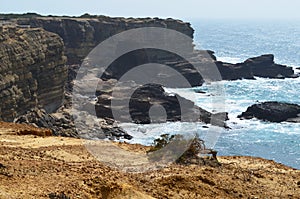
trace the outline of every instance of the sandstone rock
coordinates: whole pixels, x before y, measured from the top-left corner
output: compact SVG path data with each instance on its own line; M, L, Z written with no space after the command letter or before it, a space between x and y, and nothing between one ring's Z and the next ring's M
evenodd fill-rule
M0 120L11 121L16 117L24 113L25 111L38 106L41 106L49 112L53 112L62 104L64 93L64 87L67 77L66 58L63 53L63 43L61 39L58 35L46 31L42 29L26 29L15 27L5 27L0 27L0 37L2 38L0 44L0 53L1 57L0 62Z
M89 52L101 42L113 35L129 29L144 27L158 27L174 29L192 38L194 30L191 27L189 23L185 23L179 20L170 19L148 18L115 18L102 16L91 18L54 17L43 17L21 18L17 19L17 24L28 25L32 27L41 27L48 31L57 33L64 41L69 64L81 64L81 61L87 56Z
M258 104L257 104L250 106L247 110L237 117L247 119L257 118L263 120L274 122L279 122L290 121L294 118L298 118L299 118L300 110L300 106L295 104L286 103L278 102L266 102ZM298 120L294 119L294 122L298 122L296 121Z
M101 42L113 35L121 32L125 30L142 27L160 27L174 29L192 38L194 31L189 23L185 23L179 20L169 19L147 18L114 18L103 16L93 16L85 15L80 18L64 17L42 17L20 18L16 19L16 23L24 25L28 24L32 27L41 27L48 31L56 33L62 37L66 46L65 53L67 55L69 64L81 64L82 60L88 55L91 50ZM249 59L242 63L234 64L226 63L217 61L212 51L202 51L194 49L190 56L195 61L191 64L203 67L211 67L212 64L217 67L221 75L223 80L254 79L255 76L269 78L290 78L297 77L292 68L283 65L275 64L273 55L264 55ZM192 86L201 86L204 81L198 71L189 63L170 53L158 51L153 51L153 49L143 49L119 59L119 62L114 62L102 78L106 80L112 78L117 79L127 71L136 66L146 63L157 63L164 64L176 69L180 73L189 81ZM204 54L209 55L211 59L207 59L207 56L203 56ZM165 79L174 77L166 75ZM195 48L191 42L191 48ZM218 78L212 80L221 80Z

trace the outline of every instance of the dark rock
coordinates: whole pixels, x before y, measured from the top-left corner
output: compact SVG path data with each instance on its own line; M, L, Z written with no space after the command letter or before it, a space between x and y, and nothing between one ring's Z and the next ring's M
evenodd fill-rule
M298 118L299 118L300 110L300 106L295 104L276 102L263 102L265 103L256 104L251 106L244 112L240 115L237 117L244 119L251 119L255 117L256 118L263 120L274 122L280 122L289 121L289 119Z
M191 86L201 86L204 82L202 75L195 67L199 67L205 70L215 66L219 71L220 74L211 74L212 81L226 80L255 79L255 77L272 78L276 78L280 79L287 78L294 78L298 77L292 68L274 63L274 55L264 55L257 57L251 58L242 63L233 64L216 61L212 51L203 51L195 50L190 56L191 63L175 55L157 50L140 50L138 51L134 51L121 57L113 62L107 69L101 78L105 80L112 79L119 79L127 72L137 66L148 63L157 63L168 66L176 70L186 79L187 79ZM170 82L170 80L175 79L173 75L162 70L158 72L161 76L161 81ZM179 88L183 86L174 84L171 86Z
M58 193L60 194L56 193L51 193L48 195L49 199L70 199L70 197L69 197L63 193Z
M185 23L179 20L170 19L148 18L117 18L102 16L92 18L86 17L88 18L56 17L42 17L20 18L16 19L18 24L29 25L32 27L41 27L48 31L58 34L64 41L69 64L81 64L82 60L87 56L89 52L101 42L113 35L129 29L144 27L159 27L173 29L178 31L192 38L194 31L189 23Z
M39 127L46 128L52 130L53 135L58 136L83 138L88 139L100 139L111 138L113 137L119 139L119 138L132 139L132 136L126 133L122 128L115 126L113 122L109 119L102 119L99 124L99 126L91 126L87 124L89 119L85 116L85 124L79 124L75 125L74 121L71 115L70 115L62 109L56 113L52 114L48 114L45 110L41 109L31 109L21 116L16 118L14 122L18 123L22 123L29 124Z
M224 80L250 79L254 79L256 75L258 77L269 78L276 78L280 79L287 78L294 78L299 76L294 73L294 70L290 67L285 66L274 63L274 55L268 54L269 55L264 55L248 59L245 62L236 64L232 64L220 62L216 62L216 64Z
M248 59L243 63L242 64L250 67L254 76L262 77L267 78L289 78L294 77L294 72L292 68L293 67L288 67L283 65L275 64L274 59L274 55L270 54L266 54L268 55L264 55L257 57Z
M19 117L15 118L14 122L18 123L22 123L34 125L38 127L47 128L52 130L53 134L54 135L59 136L74 137L78 137L74 124L72 120L68 120L65 118L59 118L54 115L48 114L45 110L41 109L36 109L36 108L28 111L23 115ZM64 120L64 122L61 121Z
M112 89L107 89L107 92L102 91L98 98L95 109L96 111L97 117L104 118L106 117L115 119L122 122L131 122L144 124L165 122L169 121L172 122L176 121L189 122L201 121L207 123L211 123L214 125L225 127L224 121L228 119L226 113L220 114L222 113L213 114L197 106L192 102L176 94L172 94L166 93L161 85L153 84L148 84L140 86L133 83L130 85L122 85L114 90L114 94L112 94ZM106 88L110 86L114 87L113 81L104 81L100 84ZM131 96L126 95L133 91ZM115 110L114 115L112 110Z
M1 162L0 165L0 169L3 169L7 167L5 166L4 166Z
M230 80L249 79L254 79L253 73L251 67L243 64L244 63L233 64L220 62L216 62L216 64L221 75L223 80Z

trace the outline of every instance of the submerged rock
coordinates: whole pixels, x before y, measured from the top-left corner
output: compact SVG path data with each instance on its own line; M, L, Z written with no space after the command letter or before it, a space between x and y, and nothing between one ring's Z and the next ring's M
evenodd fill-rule
M247 110L237 117L244 119L250 119L255 118L267 121L274 122L282 122L286 121L291 122L299 122L300 110L300 106L296 104L285 103L281 102L264 102L262 103L253 105L247 108Z

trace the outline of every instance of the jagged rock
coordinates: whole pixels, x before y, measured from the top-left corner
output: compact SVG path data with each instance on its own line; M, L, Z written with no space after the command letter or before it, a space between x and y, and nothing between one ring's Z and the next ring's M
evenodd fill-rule
M299 122L300 110L300 106L296 104L285 103L279 102L263 102L265 103L256 104L251 106L247 108L247 110L237 117L244 119L251 119L255 117L256 118L263 120L274 122L279 122L290 121Z
M58 112L52 114L48 114L45 110L36 108L28 111L23 115L16 118L13 122L19 123L30 124L35 126L44 128L51 129L54 135L58 136L83 138L88 139L103 139L107 138L112 139L117 139L122 138L126 139L130 139L133 137L128 134L121 128L114 125L114 122L109 119L98 119L100 125L96 126L93 126L95 118L90 118L86 113L81 113L84 119L82 123L78 122L75 124L72 116L68 112L63 110L63 109Z
M243 63L242 64L250 67L252 72L254 76L269 78L291 78L296 77L292 68L293 67L289 67L282 65L276 64L274 61L274 55L270 54L266 54L258 57L251 58L247 60Z
M53 135L60 136L74 137L78 137L75 127L72 120L70 116L66 114L59 117L57 117L57 114L55 115L48 114L45 110L35 108L28 111L23 115L16 118L15 118L14 122L35 125L36 127L40 127L44 128L51 129L53 133Z
M212 81L227 80L250 79L255 79L255 77L274 78L293 78L298 77L292 68L274 63L274 55L264 55L248 59L245 62L234 64L217 61L213 51L203 51L195 50L190 56L191 63L170 53L162 52L159 50L148 49L146 50L142 50L134 51L121 57L113 62L107 69L102 77L104 80L121 78L125 73L137 66L148 63L156 63L168 66L176 70L187 79L191 86L201 86L204 82L202 75L195 67L199 67L203 70L208 70L212 67L216 67L220 74L211 74L210 77ZM170 82L171 80L176 78L175 74L165 72L162 70L158 72L161 77L161 81ZM184 87L184 85L178 85L174 83L174 87ZM163 53L164 56L157 56Z
M114 85L116 81L104 81L100 83L102 89L105 86L105 90L100 89L97 93L98 95L98 100L95 106L97 117L104 118L106 117L115 119L124 122L130 122L146 124L151 123L157 123L171 121L177 121L190 122L201 121L209 124L213 115L214 117L214 125L225 126L224 120L228 119L226 113L220 114L213 114L195 105L193 102L181 97L176 94L170 94L166 93L161 85L154 84L138 85L133 82L129 83L124 83L115 88ZM151 108L156 108L156 110L152 110L151 114ZM91 112L94 105L91 105ZM132 95L127 95L133 91ZM90 108L84 108L87 110Z
M58 193L60 194L55 193L52 193L48 194L49 199L70 199L70 197L69 197L63 193Z
M6 26L2 26L0 29L0 53L1 57L0 62L0 119L6 121L11 121L16 117L24 113L25 111L38 106L41 106L49 112L53 112L62 104L64 93L64 87L67 77L66 58L63 53L63 48L64 48L62 40L58 35L46 31L42 29L28 29Z
M274 55L268 54L267 55L263 55L256 57L247 59L245 62L234 64L227 63L221 62L216 62L216 64L224 80L250 79L255 79L255 77L272 78L294 78L299 76L294 73L294 71L292 67L288 67L283 65L276 64L274 61Z
M80 138L89 139L105 139L107 138L113 140L122 138L127 139L132 139L132 136L130 135L121 128L116 123L115 121L109 118L97 118L89 113L81 110L82 111L76 111L75 115L75 122L76 130L78 131L78 135Z

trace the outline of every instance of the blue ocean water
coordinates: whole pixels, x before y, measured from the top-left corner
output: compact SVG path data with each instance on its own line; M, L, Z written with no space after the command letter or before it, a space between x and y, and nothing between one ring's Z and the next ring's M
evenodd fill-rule
M213 145L220 155L233 155L254 156L269 159L300 169L300 124L290 123L277 123L263 122L255 119L251 120L243 120L237 119L237 116L247 109L247 107L257 102L270 101L280 101L300 104L300 78L296 79L277 80L271 79L258 78L255 80L222 81L217 83L207 84L195 89L199 89L206 92L205 94L194 94L192 89L183 89L169 90L172 92L176 92L190 99L193 99L199 106L211 111L221 111L216 109L219 107L229 113L229 119L228 124L231 128L229 131L221 128L216 129L221 133L216 141ZM215 51L219 60L231 62L238 62L243 61L248 58L265 54L274 54L277 63L293 66L295 68L300 67L300 21L281 21L277 22L273 21L222 21L204 20L202 21L192 21L192 25L195 30L195 42L198 48L203 49L209 49ZM204 124L178 123L167 123L165 124L135 125L131 124L123 124L124 128L131 132L135 138L130 142L146 144L151 144L155 138L164 133L176 134L177 133L185 133L188 131L196 131L205 137L205 133L210 133L208 130L214 127L202 128ZM214 97L216 97L215 90L216 84L222 87L222 99L217 106Z

